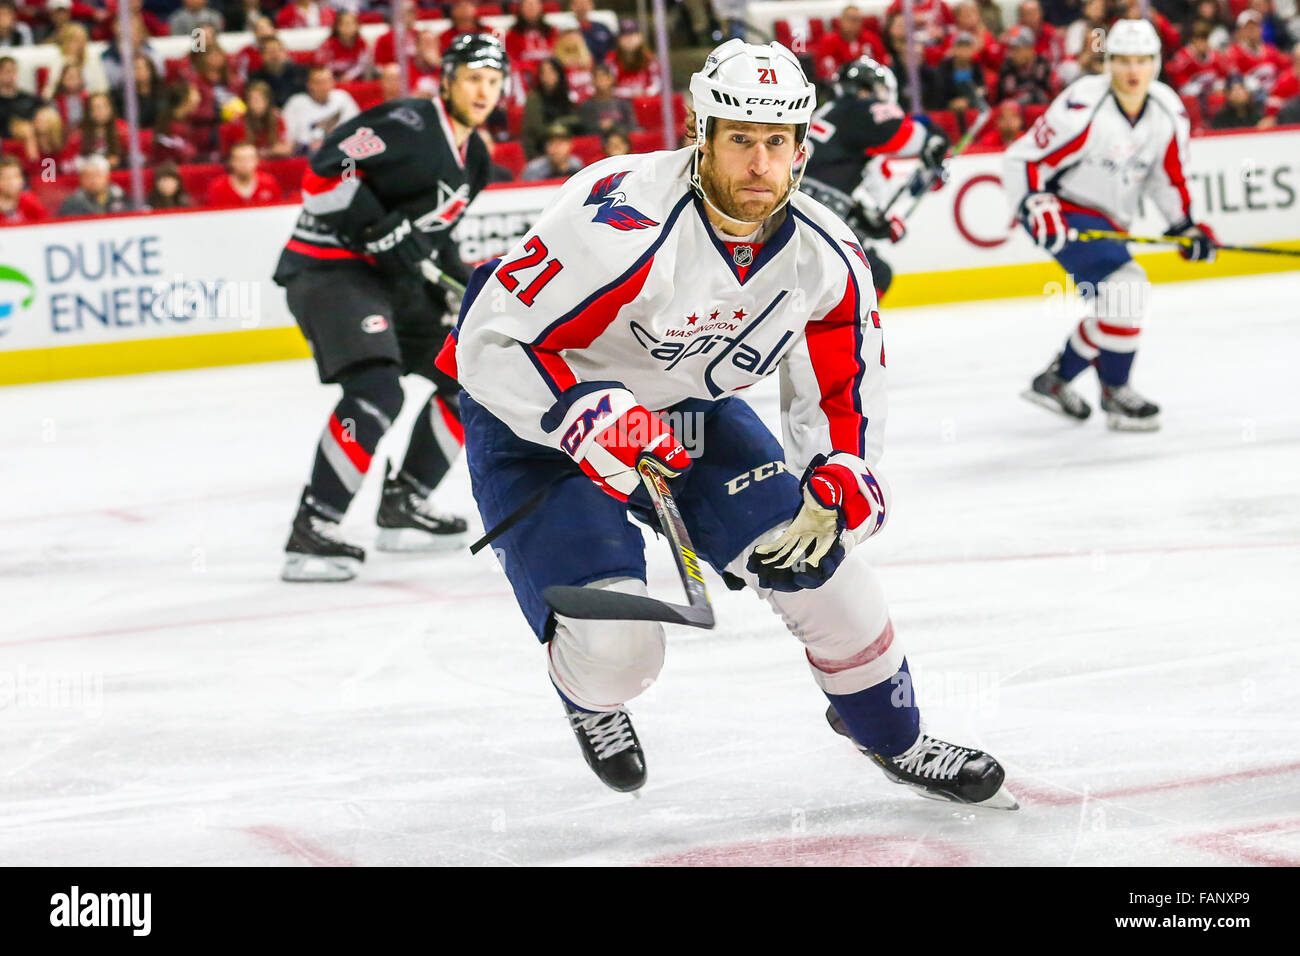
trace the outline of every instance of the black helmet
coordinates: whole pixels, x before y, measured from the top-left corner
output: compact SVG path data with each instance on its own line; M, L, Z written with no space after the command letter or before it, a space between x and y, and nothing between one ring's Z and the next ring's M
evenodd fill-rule
M835 82L835 92L837 96L866 92L879 99L893 102L897 100L897 81L892 71L868 56L863 56L857 59L844 64L838 71Z
M496 36L488 33L462 33L454 39L442 57L442 78L447 81L454 77L457 66L465 65L471 68L491 68L500 71L504 79L509 73L509 59L502 43Z

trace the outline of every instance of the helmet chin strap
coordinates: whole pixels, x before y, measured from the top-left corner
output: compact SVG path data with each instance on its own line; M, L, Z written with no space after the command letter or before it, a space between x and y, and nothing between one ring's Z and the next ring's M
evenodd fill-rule
M748 226L760 226L787 205L801 184L807 157L807 147L806 143L800 145L796 160L802 156L804 161L796 175L794 170L795 162L791 163L790 182L785 197L769 214L762 219L754 221L740 219L722 211L710 198L700 179L699 166L701 159L701 146L697 141L692 158L692 167L689 179L690 184L708 207L728 221Z

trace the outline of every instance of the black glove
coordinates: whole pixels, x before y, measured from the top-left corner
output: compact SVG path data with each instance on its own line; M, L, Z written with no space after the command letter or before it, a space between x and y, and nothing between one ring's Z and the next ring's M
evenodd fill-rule
M889 240L896 243L904 236L906 229L904 221L896 215L883 213L879 210L869 210L857 205L848 217L848 223L859 236L876 240Z
M1189 261L1213 262L1217 256L1218 242L1217 238L1209 226L1203 223L1193 223L1190 218L1171 228L1169 235L1188 237L1193 241L1187 245L1180 245L1178 250L1181 257Z
M938 127L929 127L927 137L922 146L918 157L925 168L932 171L940 169L944 162L950 143L946 134Z
M432 251L432 244L428 237L415 227L406 215L399 211L394 211L364 229L361 235L364 250L375 258L377 265L386 272L397 275L411 275L422 277L421 263L429 258Z

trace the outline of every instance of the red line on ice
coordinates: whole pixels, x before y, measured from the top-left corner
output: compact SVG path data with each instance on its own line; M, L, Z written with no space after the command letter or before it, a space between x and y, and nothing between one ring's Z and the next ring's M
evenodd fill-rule
M1144 784L1093 792L1086 795L1088 800L1107 800L1210 785L1220 783L1300 772L1300 761L1227 773L1187 778L1159 783ZM1082 793L1040 789L1020 783L1013 779L1009 783L1010 788L1022 802L1046 806L1063 806L1082 803L1086 796Z
M1216 832L1180 837L1176 842L1194 846L1210 852L1234 858L1253 865L1274 866L1300 866L1300 859L1268 852L1240 844L1239 838L1257 834L1296 831L1300 830L1300 817L1284 820L1234 828Z
M352 867L357 865L354 861L338 855L283 827L268 825L259 825L241 828L247 833L267 844L279 852L296 858L312 866L323 867Z

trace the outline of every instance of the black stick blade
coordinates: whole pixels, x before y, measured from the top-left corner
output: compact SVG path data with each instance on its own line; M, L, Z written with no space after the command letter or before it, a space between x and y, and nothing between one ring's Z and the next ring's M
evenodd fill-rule
M543 597L555 613L572 618L594 620L648 620L710 629L714 627L715 621L711 606L693 607L667 603L649 597L593 588L566 586L551 586L543 590Z

